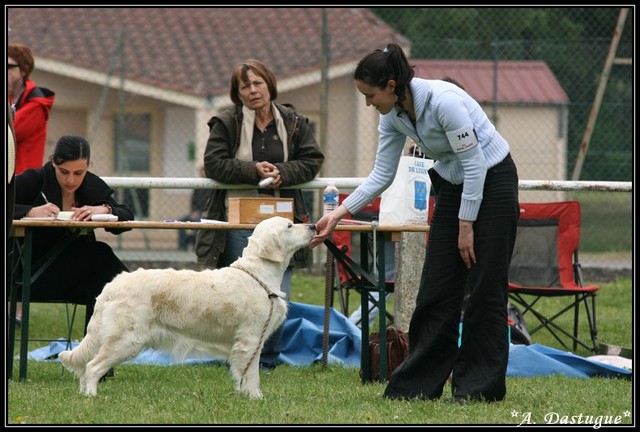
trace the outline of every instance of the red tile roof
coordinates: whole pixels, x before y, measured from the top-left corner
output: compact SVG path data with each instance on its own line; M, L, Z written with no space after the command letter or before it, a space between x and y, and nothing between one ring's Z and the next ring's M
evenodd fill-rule
M128 78L160 88L197 96L226 94L230 71L234 64L248 58L257 58L269 65L279 80L321 68L321 48L322 8L200 8L188 7L174 8L88 7L66 8L9 7L7 11L8 41L28 44L33 50L38 68L38 58L44 58L103 73L112 68L115 76L123 67ZM372 14L367 8L326 8L332 65L354 62L370 51L393 41L406 47L410 45L408 40ZM499 102L554 103L567 103L568 98L545 63L537 61L500 61L499 65L497 96ZM480 103L493 101L493 61L426 60L412 59L419 77L440 78L447 75L459 81ZM120 35L123 43L121 51L117 48Z
M61 8L11 7L6 10L9 42L21 42L31 47L36 57L36 69L40 57L104 73L109 71L110 65L117 72L122 68L126 69L125 75L131 79L161 88L198 96L221 94L227 92L229 75L233 65L248 58L256 58L265 62L279 79L318 69L321 65L322 8L196 8L192 7L120 8L91 7ZM355 62L368 52L389 42L409 46L408 40L377 18L366 8L326 8L332 65ZM122 36L122 58L118 49L118 40Z
M498 76L497 83L497 101L501 103L530 103L567 104L569 99L552 72L544 61L499 61L497 65ZM490 61L425 60L411 59L410 63L416 66L416 77L438 79L448 76L459 82L469 94L481 103L488 103L494 100L494 62Z

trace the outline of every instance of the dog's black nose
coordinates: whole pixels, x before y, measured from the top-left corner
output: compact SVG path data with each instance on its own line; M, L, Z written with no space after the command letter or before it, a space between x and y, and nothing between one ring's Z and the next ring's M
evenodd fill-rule
M316 229L315 224L306 224L311 230L316 231Z

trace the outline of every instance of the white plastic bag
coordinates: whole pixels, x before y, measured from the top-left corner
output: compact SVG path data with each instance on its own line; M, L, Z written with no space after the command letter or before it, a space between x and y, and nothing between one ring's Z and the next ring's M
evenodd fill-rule
M396 175L394 180L390 187L381 194L379 221L381 225L426 225L428 221L428 210L431 182L427 170L433 166L433 160L411 156L401 156Z

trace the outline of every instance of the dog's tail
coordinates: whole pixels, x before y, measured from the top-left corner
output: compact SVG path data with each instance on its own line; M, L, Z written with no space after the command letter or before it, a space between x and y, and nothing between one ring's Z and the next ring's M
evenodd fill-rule
M58 357L63 365L69 370L78 375L83 374L87 363L93 359L97 354L100 348L100 341L98 335L98 331L100 327L100 323L102 316L101 308L96 308L87 328L87 333L79 345L72 350L67 350L59 353Z

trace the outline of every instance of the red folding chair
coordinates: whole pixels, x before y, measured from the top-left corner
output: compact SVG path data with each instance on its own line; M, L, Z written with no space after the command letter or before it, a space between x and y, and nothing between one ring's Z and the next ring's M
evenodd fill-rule
M353 279L345 270L343 266L334 259L334 281L333 285L335 294L337 294L340 306L340 311L347 316L349 315L349 301L350 291L355 289L358 293L358 288L361 284L357 283ZM347 255L356 259L359 257L359 248L353 249L352 241L354 237L352 232L344 231L334 231L333 236L333 243ZM360 210L354 217L354 219L368 221L377 220L380 208L380 197L377 197L373 202ZM387 293L394 293L395 285L395 273L391 274L390 268L385 269L387 276L385 283ZM433 197L429 197L429 213L428 220L430 222L434 209L435 202ZM386 254L387 262L394 266L394 257ZM377 307L377 299L373 297L369 296L373 308ZM341 193L339 197L340 204L349 195ZM393 323L393 316L387 311L387 319ZM344 219L351 219L351 215L347 215ZM426 234L428 242L428 231ZM375 291L375 286L371 288Z
M509 299L523 307L523 316L535 316L539 322L538 326L531 328L530 319L527 327L531 336L543 328L549 331L564 348L569 350L568 344L572 343L573 351L579 345L594 353L598 352L595 299L599 286L584 284L578 254L580 236L581 210L579 201L566 201L564 202L530 203L520 203L520 216L515 247L509 271ZM589 332L588 339L579 337L580 310L583 305ZM544 298L557 298L561 304L552 311L552 302L539 302ZM569 330L566 318L560 318L573 310L573 328Z

